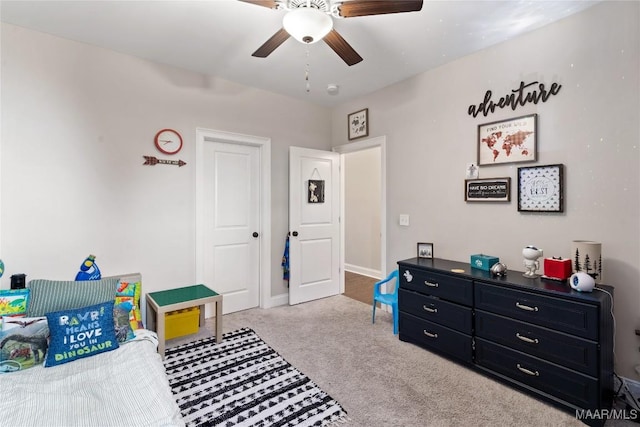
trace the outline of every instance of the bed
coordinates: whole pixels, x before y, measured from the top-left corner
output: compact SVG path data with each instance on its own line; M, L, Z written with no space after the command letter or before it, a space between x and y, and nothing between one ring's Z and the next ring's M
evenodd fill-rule
M2 395L0 402L0 417L2 426L183 426L184 422L170 389L162 361L157 351L157 337L154 332L141 328L134 331L135 336L120 344L117 349L46 367L41 364L19 371L0 374L0 388ZM52 351L54 332L52 328L48 353ZM51 326L51 317L47 314Z

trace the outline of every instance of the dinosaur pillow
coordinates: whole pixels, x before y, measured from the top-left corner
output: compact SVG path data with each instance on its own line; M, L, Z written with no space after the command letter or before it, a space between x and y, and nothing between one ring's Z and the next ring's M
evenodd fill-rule
M115 303L111 300L106 302L76 309L63 310L46 314L50 331L50 343L44 366L50 367L70 362L82 358L90 357L101 353L117 349L119 345L115 333L113 314Z
M30 293L29 289L21 289L17 290L0 290L0 327L2 323L1 320L3 316L24 316L27 310Z
M4 373L27 369L42 364L48 347L47 342L49 331L46 318L42 317L31 318L25 317L5 317L2 326L2 332L0 332L0 373Z

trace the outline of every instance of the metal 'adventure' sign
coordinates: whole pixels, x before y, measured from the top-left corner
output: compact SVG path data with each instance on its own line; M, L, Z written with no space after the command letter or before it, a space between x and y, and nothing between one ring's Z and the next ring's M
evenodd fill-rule
M496 108L503 108L510 107L513 111L519 106L523 106L529 103L538 104L539 101L545 102L553 95L557 95L563 85L556 83L552 83L548 89L544 84L536 81L526 84L522 81L518 88L511 90L511 92L502 97L495 103L492 99L492 91L487 89L483 101L476 105L470 105L468 108L468 114L474 117L481 113L485 116L494 112Z

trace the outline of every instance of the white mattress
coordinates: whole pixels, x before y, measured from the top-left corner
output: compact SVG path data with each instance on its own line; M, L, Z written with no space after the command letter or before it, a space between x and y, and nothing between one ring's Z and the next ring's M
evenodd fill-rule
M0 374L0 425L5 426L62 426L66 427L115 426L184 426L178 407L172 395L161 359L156 350L155 333L140 329L135 340L125 343L117 350L82 359L54 367L46 368L40 366L17 372Z

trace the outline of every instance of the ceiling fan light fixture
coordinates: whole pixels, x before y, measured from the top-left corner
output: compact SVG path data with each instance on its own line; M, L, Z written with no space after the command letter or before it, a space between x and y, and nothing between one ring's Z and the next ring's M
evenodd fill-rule
M305 7L293 10L284 15L283 24L284 29L293 37L302 43L311 44L321 40L333 29L333 22L330 16L319 10Z

